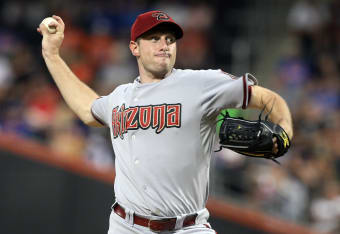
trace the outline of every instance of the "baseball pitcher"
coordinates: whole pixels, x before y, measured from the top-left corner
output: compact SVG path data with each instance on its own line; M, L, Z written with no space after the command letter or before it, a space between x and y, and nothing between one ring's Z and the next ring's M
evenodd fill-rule
M138 64L139 76L131 83L118 86L110 95L100 97L91 89L79 80L60 57L59 50L63 41L65 25L60 17L52 16L57 21L51 21L49 25L41 24L37 30L42 36L42 54L48 69L66 102L82 121L89 126L104 126L110 129L112 144L116 157L115 161L116 177L114 187L116 200L113 204L108 234L153 233L179 233L183 234L196 233L209 234L215 233L208 222L209 212L205 207L208 197L210 160L216 136L216 120L221 110L228 108L256 108L270 114L270 122L276 127L280 127L281 133L272 130L273 126L263 127L262 122L247 127L259 133L254 135L258 142L247 151L257 151L256 144L260 143L266 138L268 142L264 143L269 150L270 157L281 156L282 148L281 141L286 140L284 151L289 147L287 139L291 139L293 134L291 116L287 104L278 94L257 85L257 79L248 73L238 78L219 70L185 70L175 69L177 40L183 37L183 30L169 15L160 11L150 11L138 16L131 28L131 38L129 47ZM222 125L223 129L239 129L243 127L243 121L238 125L228 125L230 118L226 118ZM227 143L223 140L223 147L237 146L237 142L233 141ZM48 27L56 28L54 33L49 32ZM266 128L270 134L264 135ZM242 153L243 146L238 150Z

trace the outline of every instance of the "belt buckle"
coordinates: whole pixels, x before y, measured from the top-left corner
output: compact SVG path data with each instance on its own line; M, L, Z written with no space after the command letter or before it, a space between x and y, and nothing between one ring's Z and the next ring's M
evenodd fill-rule
M148 224L148 228L153 231L157 233L159 233L165 231L170 231L174 230L176 224L176 218L174 218L175 220L172 220L175 222L172 226L171 219L167 218L168 219L159 220L155 220L149 219ZM152 223L153 222L155 223Z
M159 233L163 231L161 230L156 230L151 227L151 222L154 220L150 219L148 221L148 228L152 231L156 233Z

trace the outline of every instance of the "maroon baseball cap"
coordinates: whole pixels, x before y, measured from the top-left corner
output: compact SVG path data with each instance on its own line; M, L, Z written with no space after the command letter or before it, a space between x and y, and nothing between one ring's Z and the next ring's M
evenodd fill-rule
M139 15L138 16L133 24L131 28L131 41L134 41L144 33L161 24L166 25L174 32L176 39L180 39L183 35L183 31L181 27L167 14L161 11L150 11Z

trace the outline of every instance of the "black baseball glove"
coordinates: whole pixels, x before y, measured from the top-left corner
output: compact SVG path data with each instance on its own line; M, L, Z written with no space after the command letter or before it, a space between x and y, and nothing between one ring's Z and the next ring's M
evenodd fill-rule
M244 155L254 157L270 159L278 163L275 159L285 154L288 150L291 144L289 137L282 127L269 121L267 115L263 121L261 117L263 110L262 110L257 121L246 120L242 118L236 118L230 117L228 114L223 117L219 135L221 148L227 148ZM273 140L276 136L276 142L278 146L278 152L273 154Z

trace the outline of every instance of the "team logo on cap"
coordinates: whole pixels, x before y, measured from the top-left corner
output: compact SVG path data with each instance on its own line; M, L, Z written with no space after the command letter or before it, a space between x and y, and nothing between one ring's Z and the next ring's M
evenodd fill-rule
M153 17L157 18L157 20L169 20L170 18L166 13L162 12L155 12L157 13L153 13L152 16Z

